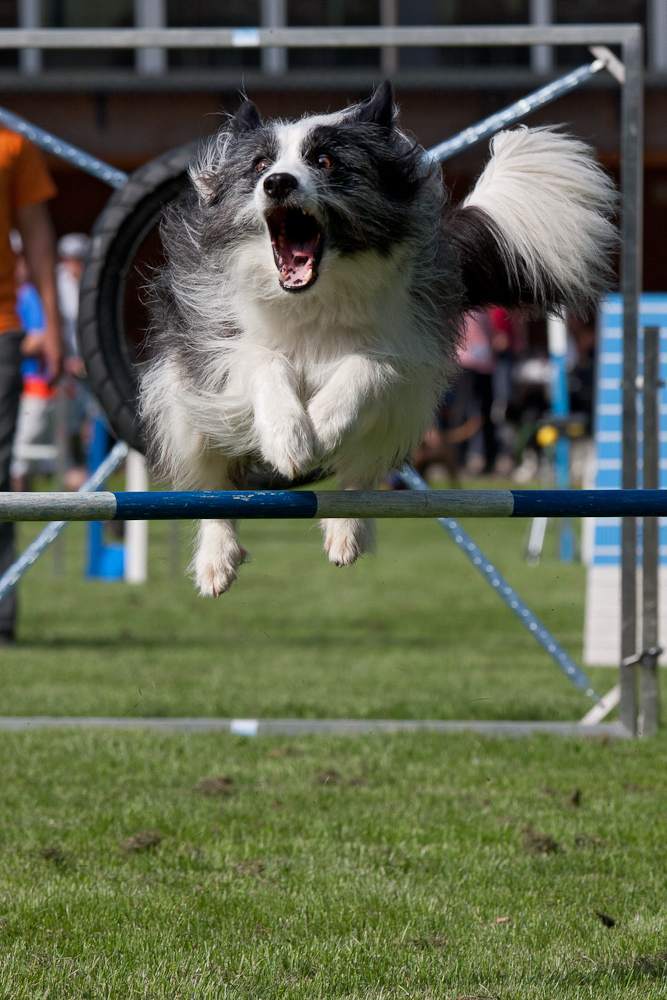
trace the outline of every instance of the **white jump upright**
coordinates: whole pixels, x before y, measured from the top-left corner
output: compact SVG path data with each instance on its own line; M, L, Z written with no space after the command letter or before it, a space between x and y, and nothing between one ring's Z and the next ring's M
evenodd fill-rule
M125 524L124 555L124 581L133 584L141 584L147 581L148 533L148 520L127 520ZM148 479L144 457L136 450L130 449L126 461L126 488L128 492L148 492Z

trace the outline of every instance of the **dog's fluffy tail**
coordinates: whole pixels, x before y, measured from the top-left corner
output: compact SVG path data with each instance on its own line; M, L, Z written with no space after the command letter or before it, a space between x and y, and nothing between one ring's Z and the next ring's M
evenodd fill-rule
M462 206L452 209L445 220L446 233L460 260L468 308L492 303L504 306L554 310L567 309L582 315L588 313L598 297L609 285L611 278L610 259L617 242L616 230L610 219L617 201L614 184L594 160L591 148L581 141L548 128L520 129L499 133L491 143L492 156L474 188Z

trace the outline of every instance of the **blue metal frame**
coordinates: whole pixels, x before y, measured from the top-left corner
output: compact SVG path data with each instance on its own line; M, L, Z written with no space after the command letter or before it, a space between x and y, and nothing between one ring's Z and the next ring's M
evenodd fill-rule
M585 675L468 536L453 518L438 518L439 522L510 608L531 632L569 678L590 697L599 700ZM461 133L430 149L427 155L440 164L461 150L470 147L588 81L606 64L598 59L567 74ZM129 176L5 109L0 107L0 123L26 137L44 150L62 158L117 189L122 188ZM0 599L13 587L24 572L54 540L68 521L51 522L0 580ZM570 513L576 513L577 500L564 496L563 491L555 491L556 497L546 496L550 491L511 491L513 500L513 516L535 516L527 511L536 507L543 517L554 503L561 514L570 502ZM167 494L161 494L159 512L153 509L155 494L117 494L117 518L136 518L138 509L143 502L147 517L175 517ZM285 492L282 499L282 517L312 517L318 506L315 493ZM96 489L113 468L118 466L127 452L127 445L118 444L97 472L81 489ZM190 501L186 517L205 516L211 505L200 496L196 502ZM423 489L426 485L413 469L406 467L400 473L411 489ZM272 516L268 513L250 515L247 499L239 502L236 516ZM276 508L267 500L256 497L254 506L257 511L268 503L274 517ZM177 502L181 504L186 498L181 494Z
M68 142L33 124L4 108L0 107L0 123L13 131L23 135L37 146L94 176L115 188L122 188L128 180L128 175L80 149Z
M491 586L501 599L555 662L558 667L575 686L596 702L600 700L595 692L589 679L549 630L537 617L519 595L456 520L452 518L437 518L437 521L477 570ZM428 484L411 466L406 465L398 472L404 483L412 490L421 490L428 489ZM561 491L548 491L561 495Z
M502 129L521 120L538 108L550 103L587 82L598 72L605 67L605 61L598 59L590 64L586 64L541 88L449 139L428 150L428 155L437 162L441 163L463 150L491 136Z

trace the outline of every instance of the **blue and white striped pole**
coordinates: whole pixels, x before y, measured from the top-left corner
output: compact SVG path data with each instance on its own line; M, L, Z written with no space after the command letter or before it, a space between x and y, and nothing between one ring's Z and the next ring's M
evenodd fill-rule
M604 59L598 58L591 63L582 66L532 93L445 141L429 149L426 154L436 162L441 163L463 150L491 136L510 125L522 120L530 113L588 82L593 76L608 64Z
M263 490L158 492L0 493L0 520L37 521L55 518L68 521L114 520L229 519L275 519L353 518L527 517L546 516L609 517L667 516L667 490L420 490L414 492L370 491L315 491Z
M522 624L533 636L554 661L558 667L576 687L583 691L596 702L600 700L588 678L551 632L533 612L507 580L503 577L494 565L453 517L437 517L439 524ZM404 482L411 490L422 491L428 488L425 480L409 465L404 465L399 474Z
M115 188L122 188L127 181L128 175L80 149L72 144L33 124L4 108L0 107L0 123L11 130L24 136L43 150L58 157L105 182Z

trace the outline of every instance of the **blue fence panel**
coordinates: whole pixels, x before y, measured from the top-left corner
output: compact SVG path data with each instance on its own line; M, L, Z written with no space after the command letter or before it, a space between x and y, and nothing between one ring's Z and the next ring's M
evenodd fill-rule
M622 319L622 300L620 295L611 295L602 303L599 320L598 359L595 416L596 478L593 486L598 489L620 489L622 484L622 358L623 342ZM667 294L643 294L640 304L640 315L638 373L643 378L643 328L658 327L660 331L660 380L667 381ZM621 518L597 517L595 521L592 560L593 565L620 565L621 553ZM662 386L658 392L660 443L660 489L667 489L667 399ZM641 487L643 439L643 395L638 391L637 403L639 439L638 444L638 480ZM661 564L667 564L667 519L661 517L659 532L659 555ZM638 534L638 555L641 555L641 532Z

